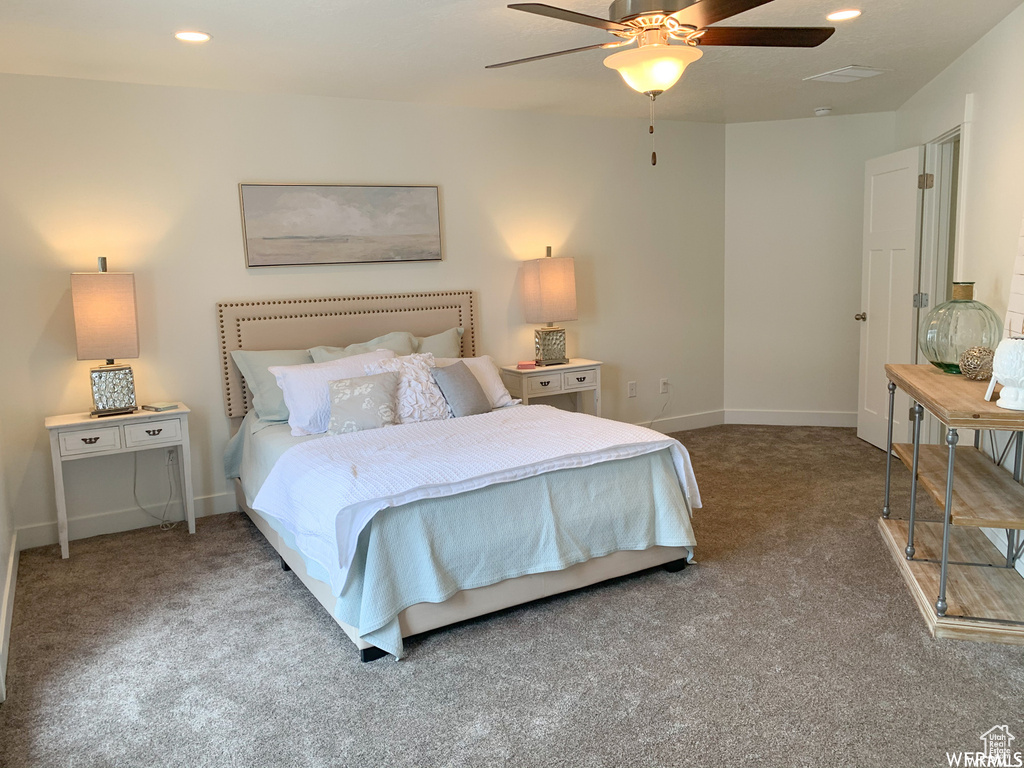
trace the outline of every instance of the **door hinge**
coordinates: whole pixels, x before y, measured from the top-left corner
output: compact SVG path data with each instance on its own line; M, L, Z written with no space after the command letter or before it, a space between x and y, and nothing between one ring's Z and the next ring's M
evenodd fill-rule
M928 307L929 301L929 295L926 293L916 293L913 297L913 307L918 308L924 308Z
M921 173L918 178L918 189L932 189L934 186L934 174L928 173Z

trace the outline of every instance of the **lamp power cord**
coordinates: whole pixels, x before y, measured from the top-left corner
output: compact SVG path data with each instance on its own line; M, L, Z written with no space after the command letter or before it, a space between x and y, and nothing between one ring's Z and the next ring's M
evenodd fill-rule
M167 514L171 505L174 495L175 482L171 469L171 463L167 461L166 466L168 485L168 497L160 513L156 514L141 503L138 494L138 452L133 452L133 496L138 509L145 513L159 523L160 530L165 531L172 530L179 522L167 520Z

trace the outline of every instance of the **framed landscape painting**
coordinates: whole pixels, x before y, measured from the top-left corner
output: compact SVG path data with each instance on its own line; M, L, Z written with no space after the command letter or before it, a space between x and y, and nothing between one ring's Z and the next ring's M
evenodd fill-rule
M397 186L311 185L243 183L239 185L247 267L285 266L442 260L438 189L434 186Z

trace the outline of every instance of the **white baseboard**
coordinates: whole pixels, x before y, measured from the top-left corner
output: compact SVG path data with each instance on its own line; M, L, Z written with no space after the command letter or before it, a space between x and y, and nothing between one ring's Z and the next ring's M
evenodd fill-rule
M718 410L707 412L662 418L649 422L639 422L638 425L648 427L664 434L720 425L724 423L724 411Z
M856 427L857 412L824 412L802 411L772 410L746 410L726 409L724 424L770 425L775 426L807 426L830 427Z
M99 513L93 515L69 518L69 540L73 541L94 536L131 530L156 525L157 521L137 508ZM25 549L55 544L59 541L56 520L49 522L22 526L17 529L20 549ZM236 511L237 507L233 491L195 498L195 510L197 518ZM184 520L184 515L179 505L173 505L168 520Z
M2 622L0 626L0 703L6 699L6 680L7 664L9 653L15 590L18 562L18 534L16 530L12 535L11 546L8 561L4 565L4 580L2 585L0 607Z
M642 426L646 426L665 434L725 424L787 426L856 427L857 413L769 410L718 410L657 419L652 422L638 422Z

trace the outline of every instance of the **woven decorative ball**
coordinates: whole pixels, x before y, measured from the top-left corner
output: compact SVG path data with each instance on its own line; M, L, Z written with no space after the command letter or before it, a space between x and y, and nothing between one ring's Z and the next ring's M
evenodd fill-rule
M975 346L966 350L960 358L959 363L962 374L968 379L981 381L990 380L992 373L994 350L984 347Z

